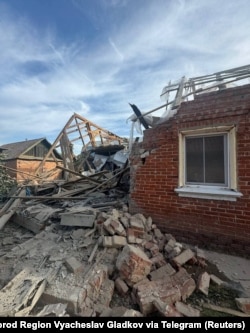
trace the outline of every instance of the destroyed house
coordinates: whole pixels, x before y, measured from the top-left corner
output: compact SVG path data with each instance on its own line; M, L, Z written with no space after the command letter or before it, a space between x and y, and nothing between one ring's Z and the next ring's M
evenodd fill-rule
M40 164L44 157L48 152L51 147L51 145L46 138L39 138L41 139L26 140L21 142L17 142L6 144L0 146L0 151L3 155L3 163L6 170L9 175L14 178L19 182L22 182L29 178L36 179L35 171ZM54 149L49 158L47 158L46 162L43 166L43 171L48 173L48 180L51 176L54 180L61 176L61 170L58 170L51 175L49 175L50 170L54 170L57 163L59 163L62 159L59 153Z
M171 116L161 120L156 126L144 129L142 141L134 143L130 157L130 193L129 204L131 213L141 213L147 216L151 216L155 224L164 232L177 235L181 241L207 248L230 252L245 256L250 256L250 108L250 83L239 86L231 86L195 94L193 100L189 101L184 100L173 110Z
M44 165L54 150L55 149L61 153L62 158L62 162L60 165L56 165L56 168L63 170L62 177L65 180L73 179L83 172L87 171L93 172L92 168L96 170L100 170L108 160L108 158L101 158L100 153L107 156L117 153L125 147L128 140L118 136L113 133L102 128L87 119L76 113L74 113L67 122L42 160L35 171L37 175L43 175ZM99 154L99 158L97 157L93 165L93 156L95 153Z

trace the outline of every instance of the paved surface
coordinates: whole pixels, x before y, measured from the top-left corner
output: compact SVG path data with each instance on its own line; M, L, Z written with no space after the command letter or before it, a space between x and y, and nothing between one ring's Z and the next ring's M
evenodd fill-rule
M217 266L218 270L221 272L235 284L235 286L239 286L240 291L242 289L242 297L250 297L250 260L240 257L225 254L204 250L205 255L207 260Z

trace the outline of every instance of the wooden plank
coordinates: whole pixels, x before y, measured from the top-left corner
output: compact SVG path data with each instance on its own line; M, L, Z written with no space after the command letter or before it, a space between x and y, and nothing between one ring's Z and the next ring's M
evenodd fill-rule
M119 177L116 177L130 168L129 167L125 167L127 168L122 169L116 174L112 177L102 183L94 188L94 189L89 191L89 192L86 193L86 195L88 195L93 192L99 188L100 188L105 185L109 183L111 183L111 181L115 180ZM115 183L113 186L117 185L117 182L113 182Z
M12 168L2 165L1 166L1 167L7 169L5 170L15 171L17 173L23 174L29 176L31 178L43 179L42 178L42 177L37 176L33 174L28 173L23 171Z
M51 197L56 198L60 198L61 196L63 197L77 195L75 194L81 193L93 188L95 186L92 184L83 184L85 185L81 186L78 188L71 190L67 190L67 192L57 193L59 194L55 194Z
M205 308L220 312L230 314L234 316L243 317L250 317L250 315L247 314L242 312L227 308L207 303L203 303L205 304L201 305Z
M96 185L86 184L85 185L80 187L76 189L70 190L66 190L68 191L58 193L51 196L32 196L34 195L28 196L20 196L18 197L24 200L40 199L41 200L51 200L68 199L72 199L79 200L83 198L81 197L80 199L78 196L74 197L73 195L78 195L76 194L82 193L91 189ZM18 198L17 196L13 196L10 198Z
M28 196L20 197L23 200L41 200L48 201L65 200L80 200L87 199L85 198L89 196L88 195L82 196L69 196L69 197L65 195L65 196L60 197L48 196L32 196L26 197Z
M83 179L87 180L95 184L99 185L100 183L100 181L95 180L87 176L83 175L79 173L63 167L59 166L56 167L58 168L68 172L78 176L82 178Z
M25 189L22 189L15 200L14 201L8 209L0 218L0 231L4 226L7 222L8 222L15 212L16 210L19 206L20 205L22 196L24 196L26 192Z
M6 317L7 316L14 316L20 311L26 307L30 304L33 304L31 300L35 297L35 301L37 301L37 295L36 297L37 291L39 296L41 289L39 288L42 283L42 289L44 286L44 277L34 275L34 272L32 272L28 269L24 269L9 282L5 287L0 290L0 297L1 301L0 306L0 316Z
M37 234L44 229L46 225L46 221L41 223L41 221L39 221L36 219L32 217L23 217L23 216L16 213L13 213L15 214L11 217L11 221L12 221L17 224L28 230L32 231L33 233Z
M15 313L15 317L19 317L28 316L39 300L44 291L46 287L47 282L48 281L44 280L42 282L35 293L35 294L32 300L31 305L27 306L23 309Z

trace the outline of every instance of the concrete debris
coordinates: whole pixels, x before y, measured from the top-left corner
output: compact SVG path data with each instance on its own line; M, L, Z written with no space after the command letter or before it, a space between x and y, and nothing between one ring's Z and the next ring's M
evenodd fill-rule
M183 316L188 317L200 317L200 310L196 309L195 309L191 306L182 302L177 301L175 304L175 306L176 310L180 312Z
M206 271L204 272L203 273L199 275L198 280L197 286L198 290L205 294L206 295L208 295L209 289L210 280L210 276Z
M239 309L245 313L250 315L250 298L236 298L235 300L237 305Z
M122 277L118 277L115 281L115 287L120 295L124 296L125 295L128 293L129 289L128 285L120 278Z
M92 212L85 212L81 213L80 212L76 213L62 213L61 216L61 225L68 226L88 227L92 227L94 226L94 222L96 217L94 213Z
M32 201L19 206L18 210L26 222L21 225L12 218L2 232L0 239L1 244L0 261L1 266L0 279L1 316L55 316L122 317L146 317L155 315L165 317L187 317L200 316L200 306L189 305L189 300L195 291L200 291L204 298L208 295L211 281L219 287L224 285L224 281L215 275L206 271L206 259L204 253L177 242L173 235L163 234L150 217L147 218L141 214L129 215L127 204L121 198L119 206L101 205L100 200L105 201L105 196L95 196L95 204L100 207L92 207L93 201L89 199L82 203L78 201L41 203ZM237 298L238 308L248 314L249 299ZM43 224L42 230L33 226Z
M183 317L183 315L179 312L178 311L174 305L170 305L158 299L156 300L154 300L153 304L156 309L162 317Z
M39 298L36 297L36 293L40 294L41 290L44 291L46 282L45 278L34 272L32 272L28 269L23 269L20 273L15 276L5 287L1 289L0 294L1 303L0 308L0 316L4 317L15 316L21 316L29 314L29 313L35 305L35 301L38 301Z
M51 316L61 317L65 317L69 316L66 311L67 305L68 304L57 303L59 304L51 304L45 305L41 311L37 313L36 317L44 317Z
M190 250L192 249L186 249L177 256L174 258L173 259L174 264L177 266L181 266L194 257L194 255L193 251Z
M80 273L84 271L84 267L81 262L79 262L76 258L72 257L65 260L65 265L69 270L71 272L75 274Z
M210 281L220 286L221 286L225 284L225 281L222 280L213 274L210 274Z

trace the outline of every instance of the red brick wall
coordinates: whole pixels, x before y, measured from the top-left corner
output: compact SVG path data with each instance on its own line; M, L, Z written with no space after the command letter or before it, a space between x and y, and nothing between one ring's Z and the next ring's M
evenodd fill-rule
M10 160L4 163L9 168L10 168L14 170L7 169L7 172L9 175L17 180L17 182L22 182L26 180L32 180L36 170L42 161L38 160L24 160L19 159L15 160ZM43 172L48 172L56 168L56 163L53 161L46 161L43 168ZM61 179L62 177L62 170L58 169L45 179L50 180Z
M183 103L175 116L159 126L144 131L143 142L134 144L130 158L131 176L129 207L131 213L143 213L146 217L151 216L154 222L163 232L172 234L177 240L206 248L224 251L242 256L250 257L250 85L242 86L200 95L192 101ZM235 202L230 201L201 199L181 197L173 190L178 187L178 131L203 127L222 125L232 125L236 125L237 164L238 190L244 195ZM150 154L144 158L140 156L145 150Z

